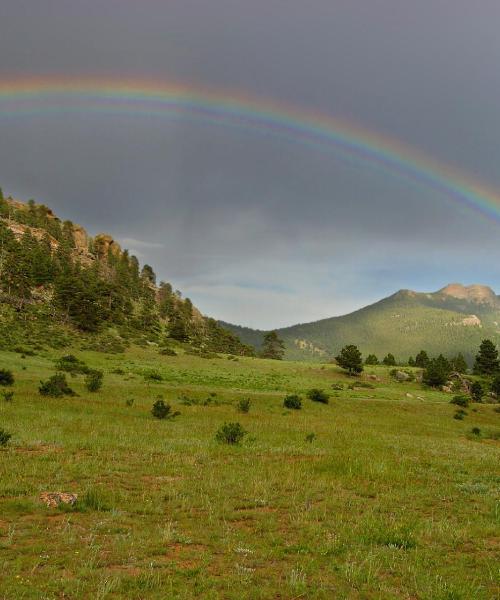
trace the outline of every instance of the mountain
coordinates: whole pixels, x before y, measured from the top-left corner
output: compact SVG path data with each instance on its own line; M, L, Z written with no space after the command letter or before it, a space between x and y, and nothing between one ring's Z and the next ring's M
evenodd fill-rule
M470 362L483 338L489 338L498 343L500 339L500 299L491 288L481 285L466 286L454 282L434 293L421 293L409 290L402 290L378 302L346 315L293 326L277 330L280 337L285 341L287 358L300 359L329 359L336 355L343 345L352 343L357 345L365 356L370 353L376 354L380 359L389 352L393 353L399 361L405 361L423 348L431 355L442 353L449 356L462 352ZM258 348L265 332L222 323L244 342Z
M252 353L253 349L242 344L236 336L199 311L167 282L156 283L156 275L149 265L140 266L136 257L132 256L107 234L89 235L84 228L69 221L62 221L46 206L30 200L27 204L4 196L0 188L0 349L25 349L37 346L65 346L76 341L85 342L88 347L99 350L123 348L132 343L141 345L152 344L167 346L172 341L184 344L193 352L204 353L223 352L243 355Z

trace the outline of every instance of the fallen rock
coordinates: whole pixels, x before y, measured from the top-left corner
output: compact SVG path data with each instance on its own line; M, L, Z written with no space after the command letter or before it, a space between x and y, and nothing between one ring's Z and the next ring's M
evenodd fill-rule
M61 504L68 504L74 506L77 500L78 494L59 492L44 492L40 494L39 500L46 504L47 507L53 508L57 507Z
M450 393L452 392L452 388L449 386L443 385L440 390L446 393Z
M395 375L394 376L397 381L408 381L410 378L410 376L406 373L402 371L396 371Z
M406 397L409 398L413 398L414 396L410 393L406 393Z

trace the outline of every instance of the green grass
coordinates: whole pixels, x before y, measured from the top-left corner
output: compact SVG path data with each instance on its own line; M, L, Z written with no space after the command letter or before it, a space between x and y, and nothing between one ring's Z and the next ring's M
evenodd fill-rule
M450 395L422 389L417 383L394 384L383 366L368 369L382 379L371 388L332 390L333 382L351 382L335 366L253 359L202 359L193 355L161 356L153 349L133 349L120 356L72 351L90 366L105 372L103 389L95 393L86 392L82 375L67 380L79 397L48 398L38 395L39 382L54 373L54 359L69 351L25 357L10 352L0 352L0 367L15 371L14 401L0 401L0 426L14 435L0 455L0 599L120 598L143 599L356 599L489 600L499 595L500 507L499 439L500 414L487 404L471 405L463 422L453 419L456 406L449 404ZM44 491L76 492L80 496L74 508L48 509L37 498ZM214 435L224 422L239 422L248 433L240 445L218 444ZM150 410L159 395L181 413L174 421L153 419ZM309 388L321 388L331 394L328 406L304 398ZM294 392L304 397L301 411L283 409L283 397ZM238 412L238 401L250 397L251 411ZM482 436L470 435L472 427L480 427ZM147 378L153 368L162 379Z

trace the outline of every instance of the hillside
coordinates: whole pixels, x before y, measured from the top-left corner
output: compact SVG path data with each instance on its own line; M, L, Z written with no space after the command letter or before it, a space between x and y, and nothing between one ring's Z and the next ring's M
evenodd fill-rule
M40 346L62 347L79 341L87 347L105 350L126 348L129 344L168 346L171 341L185 344L198 353L223 352L240 355L251 354L252 349L240 343L235 335L224 329L215 320L204 316L168 282L157 283L155 273L149 265L140 266L136 257L132 256L107 234L89 235L84 228L69 221L61 221L47 206L30 201L26 203L4 197L0 189L0 349L20 348L24 350Z
M420 293L409 290L402 290L376 303L344 316L329 318L310 323L296 325L278 330L280 337L285 341L287 358L327 359L335 355L343 345L350 343L358 345L364 354L373 353L380 358L391 351L398 360L404 361L424 347L430 354L444 353L450 356L462 351L469 362L482 339L491 337L497 344L500 340L500 299L489 287L480 285L464 286L460 284L451 284L434 293ZM245 342L258 348L263 332L222 323Z

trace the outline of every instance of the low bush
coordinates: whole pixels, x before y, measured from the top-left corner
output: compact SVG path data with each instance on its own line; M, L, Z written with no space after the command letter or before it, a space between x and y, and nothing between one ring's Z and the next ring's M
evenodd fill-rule
M306 435L305 439L308 443L312 443L316 438L316 434L311 432Z
M338 391L342 390L344 389L344 385L341 383L333 383L331 386L332 389Z
M5 447L8 443L12 436L13 435L9 433L3 429L0 428L0 447Z
M243 398L245 399L240 399L237 406L239 412L246 413L248 413L250 409L251 403L250 399L248 398Z
M0 369L0 385L5 386L10 386L14 384L14 377L12 371L5 369Z
M481 431L480 428L476 427L474 427L471 429L471 433L476 436L480 436L481 435Z
M237 423L224 423L219 429L216 433L215 437L218 442L232 445L239 444L247 433L240 423L236 422Z
M66 377L63 373L57 373L52 376L46 381L41 381L39 388L39 393L44 396L59 397L66 396L74 396L75 392L69 387L67 382Z
M177 353L172 348L168 347L163 347L165 348L160 349L159 353L160 355L169 356L177 356Z
M178 411L174 412L169 404L165 403L163 399L158 398L153 405L151 412L154 417L158 419L172 419L180 414Z
M456 411L453 418L457 420L463 420L466 415L467 415L467 412L461 409Z
M463 407L465 408L469 406L469 399L467 396L461 395L457 395L449 402L452 404Z
M85 377L85 383L86 389L90 392L97 392L102 387L103 383L103 372L99 370L90 370Z
M474 402L481 403L485 393L485 391L481 383L476 381L472 384L471 389L471 396Z
M12 402L14 396L14 392L12 391L3 390L2 393L3 400L6 402Z
M321 389L315 388L313 388L307 392L307 397L311 400L313 401L322 403L327 404L329 403L329 395Z
M284 399L283 404L284 407L289 409L300 410L302 407L302 401L301 397L295 394L291 395L287 395Z
M144 372L143 376L146 381L155 382L160 382L164 379L163 378L160 372L156 370L152 369L145 372Z
M82 361L75 356L71 354L60 357L56 362L56 370L61 371L68 372L72 374L87 374L90 370L88 366Z
M132 398L128 398L130 399L127 399L125 403L127 407L132 407L134 403L134 399Z

